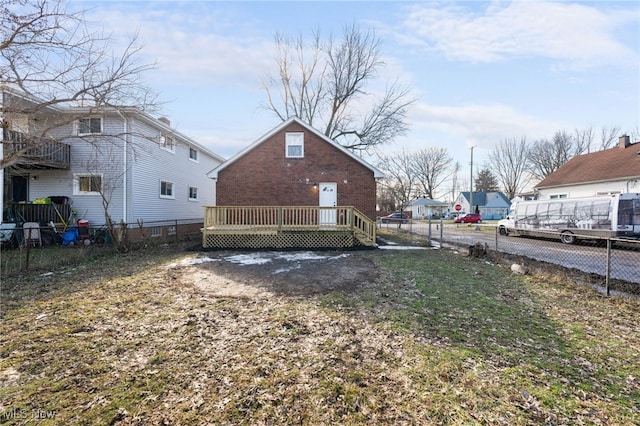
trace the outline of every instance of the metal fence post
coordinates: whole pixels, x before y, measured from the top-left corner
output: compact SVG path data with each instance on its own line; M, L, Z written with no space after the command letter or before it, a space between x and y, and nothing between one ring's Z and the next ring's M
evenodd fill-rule
M610 277L611 261L612 243L610 238L607 238L607 243L606 262L605 283L606 291L606 295L609 296L610 294Z
M428 245L431 246L432 242L432 221L431 217L429 217L428 224Z
M443 245L443 231L444 227L443 223L443 219L441 217L440 222L440 247L444 246Z

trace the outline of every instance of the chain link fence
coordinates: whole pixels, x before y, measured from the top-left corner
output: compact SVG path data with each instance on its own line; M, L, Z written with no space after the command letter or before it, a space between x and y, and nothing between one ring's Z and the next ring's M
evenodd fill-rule
M83 259L99 255L114 250L113 238L105 225L93 226L80 222L76 225L61 229L51 225L44 225L34 222L26 222L22 224L4 223L0 226L0 278L6 277L30 270L39 270L77 263ZM193 241L194 245L202 243L201 229L203 225L203 218L143 222L119 224L115 227L124 246L135 249L149 245L155 245L172 242Z
M521 265L522 268L542 268L551 266L574 278L594 284L608 294L613 290L640 296L640 240L604 238L575 234L577 240L575 244L562 244L557 233L541 232L535 237L515 236L505 236L498 233L495 223L465 224L457 224L442 220L424 221L412 220L402 224L394 223L378 224L379 228L395 232L408 233L412 238L426 240L427 245L450 245L462 250L468 250L470 255L488 251L501 257L503 261Z

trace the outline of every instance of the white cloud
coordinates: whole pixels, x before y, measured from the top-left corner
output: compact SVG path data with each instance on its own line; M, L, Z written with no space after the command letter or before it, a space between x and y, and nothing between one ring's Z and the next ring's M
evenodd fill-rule
M537 1L493 2L484 10L471 10L456 5L444 7L440 3L437 7L420 5L415 6L405 21L405 26L413 35L412 44L421 43L423 47L442 52L451 59L475 62L497 62L513 56L528 57L544 57L568 63L573 68L607 64L637 58L637 54L614 37L617 28L626 24L637 22L637 10L605 11L583 4L560 3ZM404 40L411 36L403 35ZM479 3L472 2L476 7Z
M558 129L563 127L561 123L547 121L531 116L520 113L508 106L502 105L439 106L420 103L411 110L411 117L416 132L420 133L422 129L434 129L447 134L457 135L460 139L465 140L468 145L490 150L499 142L505 139L526 137L532 139L548 137Z
M145 62L158 62L158 69L152 74L152 78L176 85L195 86L259 86L267 67L273 63L273 40L250 31L228 31L234 25L225 19L235 19L226 17L209 10L207 14L198 15L193 9L187 8L183 13L178 9L173 8L161 9L156 4L157 10L145 11L139 8L106 10L101 8L97 17L93 15L92 20L113 31L114 40L123 43L130 38L133 33L137 33L144 46L141 52ZM128 25L120 25L124 21Z

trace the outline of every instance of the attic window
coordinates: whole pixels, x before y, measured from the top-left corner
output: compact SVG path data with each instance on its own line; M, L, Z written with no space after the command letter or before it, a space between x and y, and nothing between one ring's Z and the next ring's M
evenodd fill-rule
M286 152L285 154L287 158L304 158L304 133L300 132L287 132L285 135L286 148Z

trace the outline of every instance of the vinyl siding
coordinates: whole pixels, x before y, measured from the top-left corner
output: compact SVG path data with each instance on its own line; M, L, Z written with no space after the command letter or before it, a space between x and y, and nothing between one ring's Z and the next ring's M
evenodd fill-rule
M105 140L97 136L90 141L72 137L67 138L64 142L71 145L71 170L37 170L31 171L32 176L37 176L36 180L30 179L29 196L30 200L52 196L67 196L73 204L73 208L78 211L78 218L84 219L95 224L103 224L105 220L102 199L99 194L74 194L74 178L75 174L102 175L104 191L110 198L109 212L113 219L119 221L121 217L123 193L122 180L123 175L122 154L123 144L120 140L112 138ZM121 133L123 129L123 121L118 118L103 117L103 133ZM73 135L75 127L71 124L58 130L59 134Z
M136 153L136 158L132 167L131 184L132 203L130 211L129 222L134 222L141 220L146 222L176 219L190 219L204 217L204 206L213 205L215 198L215 190L214 181L206 176L207 172L221 163L197 148L199 155L198 163L189 159L191 143L174 135L174 151L170 152L160 147L159 143L148 141L137 141L133 143L147 142L147 149ZM161 132L136 119L132 124L134 133L140 133L161 136ZM173 183L174 199L160 198L160 181L165 181ZM189 201L189 186L198 188L199 199L195 201Z
M109 214L114 222L124 220L130 224L136 224L138 220L145 222L203 218L205 206L215 204L215 182L205 174L220 164L219 160L174 134L175 152L168 152L158 145L161 130L135 117L127 117L127 142L117 138L99 141L100 151L97 156L94 146L76 137L69 137L64 142L71 145L72 170L32 170L29 175L38 179L29 179L29 200L54 196L68 196L81 217L94 225L105 224L104 212L100 195L74 194L74 174L102 174L110 199ZM103 133L108 134L122 134L126 128L122 117L116 115L108 116L103 115ZM160 198L160 180L173 182L175 199ZM69 125L57 130L59 136L73 135L74 125ZM189 187L197 187L199 200L189 201ZM198 151L198 163L189 159L190 146ZM143 138L135 134L149 135ZM124 151L126 145L127 149L126 158Z

